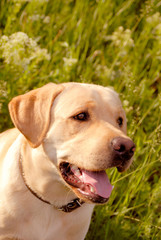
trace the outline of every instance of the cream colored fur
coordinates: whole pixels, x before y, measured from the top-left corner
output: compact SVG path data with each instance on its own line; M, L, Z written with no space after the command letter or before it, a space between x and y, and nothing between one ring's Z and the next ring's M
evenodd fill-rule
M126 138L126 118L118 96L113 90L99 86L86 84L72 83L68 83L58 85L50 84L13 99L9 106L11 117L16 127L1 134L0 135L0 240L83 240L88 230L92 212L94 205L90 202L84 204L79 208L70 213L65 213L57 210L56 208L66 204L73 199L77 197L81 197L76 188L69 187L61 177L58 166L61 162L65 160L82 168L93 171L103 170L112 166L111 153L108 148L108 144L115 136L122 136ZM34 196L26 187L20 173L19 165L20 155L22 156L22 161L26 180L35 192L53 204L53 206L45 203ZM86 123L81 123L73 120L72 116L88 109L91 119ZM117 119L120 115L124 120L124 124L122 128L118 127ZM125 168L129 167L131 160Z

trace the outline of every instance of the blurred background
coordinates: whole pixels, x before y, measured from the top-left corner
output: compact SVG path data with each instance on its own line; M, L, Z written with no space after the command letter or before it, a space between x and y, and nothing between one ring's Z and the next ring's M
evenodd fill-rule
M156 0L50 0L0 0L0 131L13 127L8 112L8 103L14 96L19 95L50 82L58 83L71 81L93 83L105 86L112 86L120 95L128 120L128 134L134 141L137 147L133 165L126 173L120 174L114 169L107 171L110 180L115 187L108 203L104 206L97 206L93 214L90 228L85 240L124 240L161 239L161 1Z

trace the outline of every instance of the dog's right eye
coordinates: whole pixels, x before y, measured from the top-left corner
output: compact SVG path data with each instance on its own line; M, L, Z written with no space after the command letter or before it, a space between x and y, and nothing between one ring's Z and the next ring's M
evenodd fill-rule
M73 119L81 121L87 121L89 117L88 113L87 112L83 112L78 114L74 116L73 115Z

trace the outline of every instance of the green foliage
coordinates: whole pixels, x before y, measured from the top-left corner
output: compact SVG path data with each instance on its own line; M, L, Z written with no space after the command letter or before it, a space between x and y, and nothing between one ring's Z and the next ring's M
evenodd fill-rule
M114 0L68 0L64 1L56 0L0 0L0 131L4 130L12 126L9 116L7 105L11 98L22 93L50 82L60 83L69 81L90 82L106 86L111 85L119 92L128 118L128 133L134 140L137 146L134 164L128 172L120 174L114 169L107 171L112 183L115 187L107 205L96 207L92 219L90 229L85 240L106 240L151 239L156 240L161 239L161 159L160 155L161 151L161 13L161 2L157 0Z

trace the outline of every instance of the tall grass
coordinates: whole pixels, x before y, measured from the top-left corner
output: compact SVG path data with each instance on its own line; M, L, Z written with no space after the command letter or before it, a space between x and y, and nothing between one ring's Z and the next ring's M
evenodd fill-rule
M126 173L120 174L116 169L108 170L108 174L113 185L115 186L108 204L96 207L92 219L90 229L85 240L107 240L151 239L156 240L161 239L161 136L161 16L161 1L157 0L80 0L27 0L0 0L0 131L4 130L12 126L7 109L7 104L12 97L52 81L58 83L69 81L86 82L113 86L115 90L119 92L128 118L128 135L132 137L137 146L133 165Z

